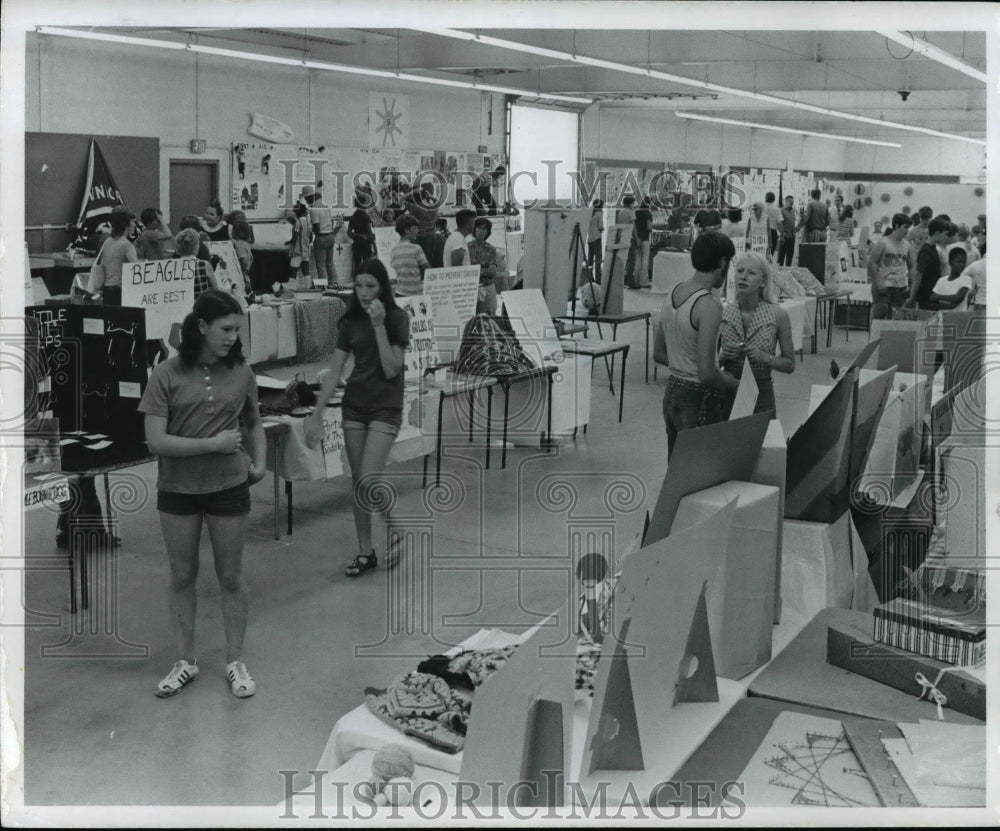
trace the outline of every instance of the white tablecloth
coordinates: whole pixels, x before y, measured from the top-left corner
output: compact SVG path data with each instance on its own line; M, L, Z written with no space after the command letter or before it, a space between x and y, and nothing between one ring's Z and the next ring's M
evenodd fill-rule
M652 292L667 293L676 285L694 274L689 253L680 252L660 251L653 260Z

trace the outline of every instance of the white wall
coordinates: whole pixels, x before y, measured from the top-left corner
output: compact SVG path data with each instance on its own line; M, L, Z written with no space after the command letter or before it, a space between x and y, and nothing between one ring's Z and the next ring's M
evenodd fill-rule
M729 125L700 123L677 118L672 112L655 112L595 106L588 107L584 115L582 153L583 158L627 159L655 162L683 162L785 169L790 161L794 169L806 171L830 171L875 174L943 175L974 177L984 174L985 147L964 142L916 135L892 139L903 145L899 149L784 134Z
M844 170L844 142L781 134L728 125L700 123L679 118L670 113L602 107L595 105L586 110L583 121L582 155L586 158L628 159L655 162L684 162L767 168L786 168L790 160L794 169L813 170Z
M907 205L914 213L923 205L931 206L935 214L948 214L955 223L964 222L971 227L976 224L978 215L986 212L985 187L983 196L975 196L976 185L954 184L877 182L853 179L849 181L828 181L844 193L846 203L853 203L859 196L853 191L856 184L863 184L865 191L860 198L872 196L872 204L855 210L855 218L861 226L871 226L874 221L901 211ZM832 194L826 192L823 199L832 199ZM888 201L882 201L883 194L889 196ZM906 195L905 189L912 189L912 194Z
M368 145L369 92L378 91L410 96L410 148L474 151L483 143L491 154L503 151L503 96L499 95L276 65L183 52L28 34L26 48L26 130L101 135L155 136L161 140L161 160L161 204L169 206L168 158L216 158L220 160L220 192L230 193L230 146L233 141L246 140L250 114L257 111L288 124L296 134L296 144L359 147ZM192 157L188 142L197 137L207 140L208 153ZM493 105L493 134L487 135L486 114L491 98Z

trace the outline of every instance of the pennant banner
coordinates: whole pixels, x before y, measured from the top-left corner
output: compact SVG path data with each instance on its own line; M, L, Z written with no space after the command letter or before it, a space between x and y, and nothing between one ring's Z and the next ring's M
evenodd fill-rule
M92 139L89 154L87 177L77 225L77 235L73 245L81 245L94 235L101 224L109 221L114 205L126 203L95 139Z

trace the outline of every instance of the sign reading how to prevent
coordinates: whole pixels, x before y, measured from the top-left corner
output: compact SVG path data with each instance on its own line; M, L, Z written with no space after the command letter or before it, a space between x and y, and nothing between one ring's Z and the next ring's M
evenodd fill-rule
M142 261L124 264L122 274L122 305L146 309L146 339L167 339L173 324L182 322L187 313L191 311L194 300L194 282L197 269L197 258L193 256L175 259Z

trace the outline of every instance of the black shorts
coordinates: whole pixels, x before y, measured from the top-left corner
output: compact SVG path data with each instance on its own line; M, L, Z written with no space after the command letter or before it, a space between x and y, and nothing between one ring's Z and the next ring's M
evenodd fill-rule
M248 480L235 486L218 491L200 494L181 493L158 490L157 499L157 509L162 512L177 515L187 515L204 514L216 516L234 516L250 513L250 493Z

